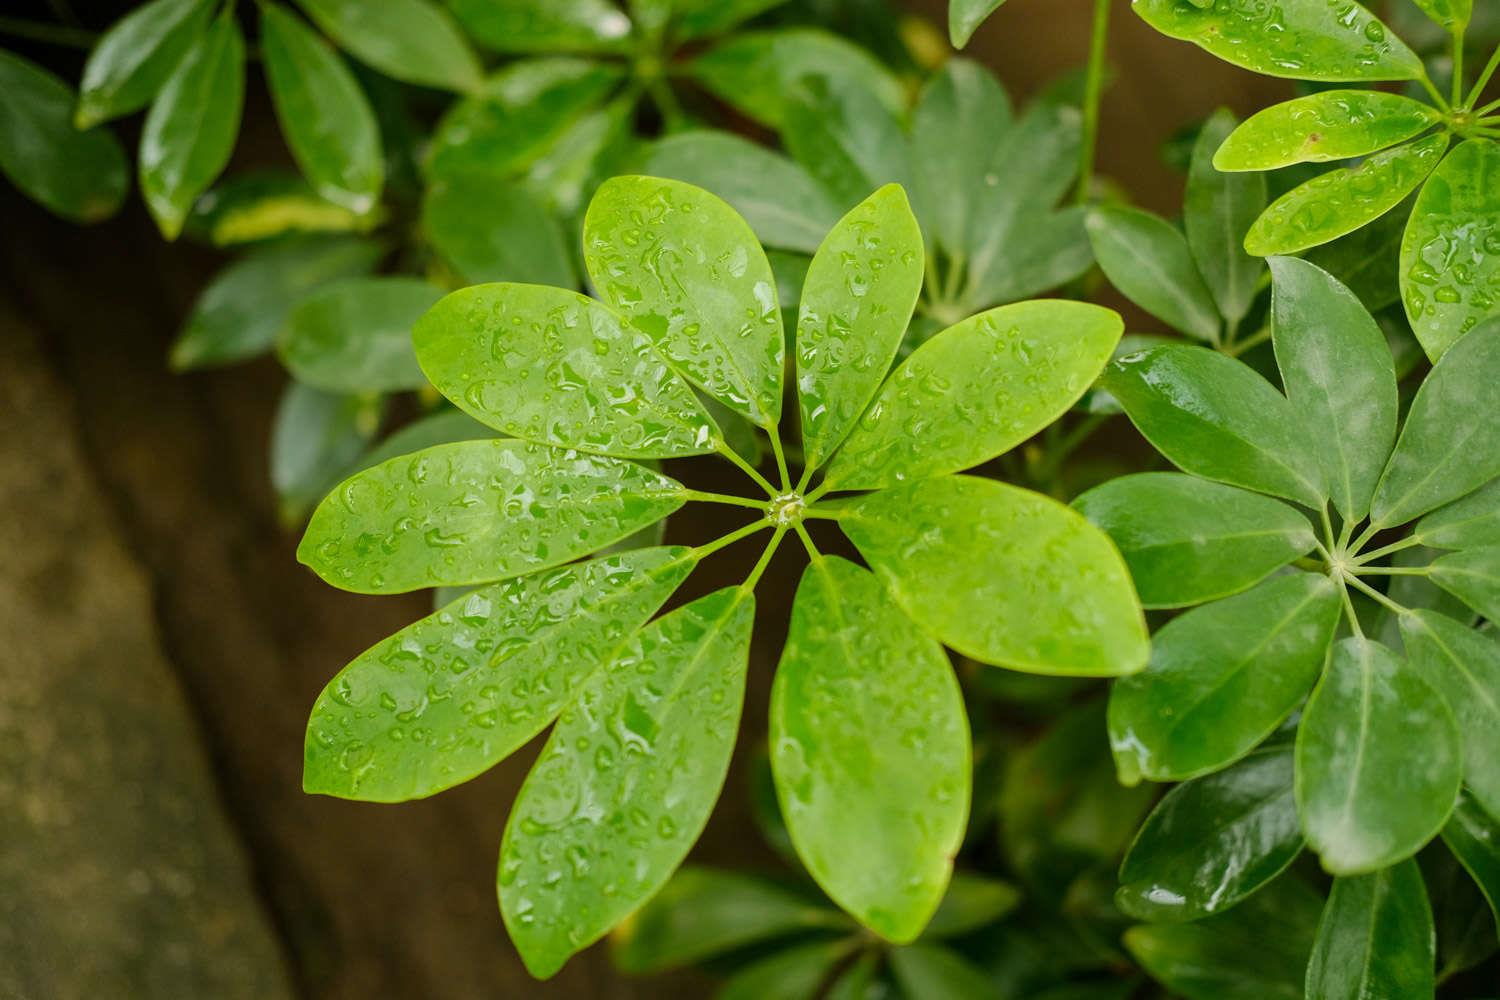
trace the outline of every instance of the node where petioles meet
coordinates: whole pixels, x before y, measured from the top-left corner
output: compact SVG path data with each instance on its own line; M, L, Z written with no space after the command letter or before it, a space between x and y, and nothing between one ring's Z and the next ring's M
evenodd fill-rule
M785 528L790 528L802 522L807 508L806 501L801 493L793 491L774 496L766 508L766 517L772 524Z

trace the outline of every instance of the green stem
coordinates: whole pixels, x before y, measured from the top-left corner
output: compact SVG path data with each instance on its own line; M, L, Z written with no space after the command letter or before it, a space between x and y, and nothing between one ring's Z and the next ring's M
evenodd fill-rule
M98 34L90 31L21 18L9 17L0 17L0 33L43 43L75 48L92 49L98 38Z
M734 505L764 511L766 505L764 501L718 493L693 490L686 490L685 495L688 500Z
M829 520L840 520L845 516L845 512L841 510L836 510L818 509L810 507L804 509L802 516L806 518Z
M1093 179L1108 38L1110 0L1094 0L1093 16L1083 109L1082 140L1080 145L1077 196L1078 204L1085 205L1090 202Z
M1319 513L1324 533L1324 537L1330 550L1337 547L1336 537L1328 510L1328 504L1325 502L1319 509Z
M1441 111L1446 112L1450 110L1450 106L1447 100L1434 84L1425 72L1417 80L1427 92Z
M1482 107L1474 110L1473 114L1483 116L1500 109L1500 98Z
M1409 613L1407 608L1392 600L1385 595L1356 577L1346 575L1344 579L1351 585L1360 590L1368 596L1384 606L1395 614L1404 615Z
M1357 613L1342 577L1335 579L1344 607L1345 613L1350 623L1351 629L1357 637L1363 638L1363 632Z
M763 518L743 526L712 541L698 546L693 549L693 555L700 560L738 541L770 526L770 522Z
M1366 528L1348 547L1352 554L1358 554L1370 540L1375 535L1382 529L1372 522Z
M1352 560L1356 566L1372 561L1376 559L1405 549L1418 544L1418 539L1414 536L1409 536L1398 541L1363 554Z
M1496 72L1500 67L1500 43L1495 49L1482 72L1465 99L1465 104L1472 105L1477 101ZM1495 106L1500 105L1500 100L1479 112Z
M783 448L776 425L774 423L766 428L771 444L782 486L781 493L792 492L792 486Z
M831 491L832 485L829 480L825 478L821 484L803 498L805 503L809 507L815 502Z
M774 498L779 495L775 487L740 455L725 442L720 441L716 450L743 471L748 476L765 490L769 498Z
M1407 567L1381 567L1359 566L1354 571L1360 575L1376 575L1397 576L1401 575L1424 576L1430 573L1431 566Z
M806 528L800 521L794 524L794 528L811 560L815 562L821 561L823 556L818 550Z
M684 112L668 81L663 77L657 77L650 85L648 89L653 102L661 113L665 132L671 132L684 118Z
M778 525L757 562L749 575L740 587L741 593L748 593L752 591L777 550L781 541L785 534L787 529L785 525Z
M1451 102L1454 107L1461 107L1463 102L1463 84L1464 30L1461 28L1453 33L1454 46L1453 53L1452 84L1451 88L1452 94Z
M1271 326L1266 326L1247 337L1223 348L1223 353L1231 357L1238 357L1254 347L1270 339L1272 335Z
M1347 550L1351 538L1353 534L1356 521L1349 519L1344 522L1337 541L1337 547Z

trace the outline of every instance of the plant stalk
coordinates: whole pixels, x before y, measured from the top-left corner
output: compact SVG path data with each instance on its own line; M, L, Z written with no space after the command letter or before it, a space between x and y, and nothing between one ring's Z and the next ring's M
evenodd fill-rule
M1077 191L1077 203L1083 205L1090 203L1096 153L1107 48L1110 7L1110 0L1095 0L1094 4L1089 57L1085 86Z

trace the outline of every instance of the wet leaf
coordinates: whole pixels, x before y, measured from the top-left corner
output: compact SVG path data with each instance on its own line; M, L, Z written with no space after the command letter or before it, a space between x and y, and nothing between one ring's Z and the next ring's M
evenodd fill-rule
M551 977L571 955L595 941L652 896L665 884L700 834L723 786L738 729L755 602L751 594L736 587L716 591L668 614L642 629L607 667L592 674L562 716L514 802L501 848L498 878L501 907L507 928L529 971L538 978Z
M1088 218L1087 227L1094 254L1109 280L1128 298L1179 331L1205 341L1216 342L1220 336L1221 321L1211 293L1196 269L1186 237L1168 222L1148 212L1127 207L1106 205L1095 208Z
M900 943L914 940L930 920L945 892L968 815L971 764L968 723L958 682L940 645L917 629L893 602L874 575L846 559L827 557L811 561L803 574L771 694L769 742L779 801L793 842L808 871L834 901L883 938Z
M1423 545L1447 549L1458 549L1500 545L1500 479L1495 479L1472 493L1426 515L1416 524L1413 535Z
M842 205L856 204L886 182L910 184L906 140L897 116L872 91L820 75L803 77L784 97L780 131L784 147Z
M923 1000L965 1000L992 995L993 986L983 970L958 953L940 945L920 944L894 949L889 954L890 969L905 997Z
M1167 794L1148 817L1121 865L1116 902L1127 914L1148 921L1191 921L1231 908L1280 874L1300 854L1303 842L1293 792L1293 759L1289 747L1259 750L1222 771L1185 782Z
M1500 545L1495 545L1452 552L1442 556L1432 563L1430 573L1431 580L1489 620L1500 620Z
M1446 132L1437 134L1372 155L1355 167L1333 169L1291 190L1271 204L1250 229L1243 244L1249 253L1259 256L1293 253L1334 240L1375 220L1401 203L1438 164L1449 142Z
M472 591L376 644L345 667L319 695L308 724L303 783L305 791L367 801L393 802L429 796L481 774L533 738L570 702L587 678L610 663L628 637L656 612L696 564L689 548L667 546L611 555L493 584Z
M405 82L463 92L475 91L482 83L482 69L479 60L446 11L431 0L383 0L375 5L360 0L296 0L316 24L346 50L381 73Z
M618 52L627 48L632 26L629 18L609 0L507 0L503 4L490 0L447 0L448 5L470 35L485 47L501 53L554 52Z
M1228 484L1272 494L1313 507L1321 507L1328 492L1311 446L1290 403L1260 375L1240 362L1206 348L1166 344L1123 357L1108 366L1102 386L1118 400L1136 427L1157 449L1183 471Z
M1372 874L1335 879L1323 913L1307 973L1307 995L1322 1000L1362 1000L1374 997L1432 997L1435 990L1435 937L1433 918L1421 872L1415 861L1408 860Z
M1077 497L1072 506L1112 537L1125 559L1144 607L1178 607L1213 600L1242 591L1313 548L1316 537L1306 516L1274 499L1178 473L1140 473L1114 479Z
M365 232L384 219L379 211L363 217L318 196L300 175L282 172L257 172L253 171L227 178L199 197L192 206L184 227L187 234L220 247L259 242L294 234Z
M1399 262L1401 242L1415 195L1406 202L1367 225L1333 241L1311 249L1303 255L1304 259L1328 272L1358 296L1366 309L1375 314L1399 300ZM1403 375L1410 370L1420 352L1413 339L1411 356L1404 366L1398 366L1398 372Z
M974 210L988 190L984 180L996 151L997 142L1012 126L1010 100L1001 84L988 69L975 62L957 57L948 60L925 86L912 115L912 141L915 197L930 236L951 255L963 255L971 243L969 230L982 222Z
M421 225L437 252L469 283L507 281L570 287L575 284L574 269L562 229L537 196L523 186L488 175L463 173L433 181L424 194Z
M1382 527L1403 524L1442 505L1462 497L1500 475L1500 413L1490 402L1493 387L1500 382L1500 317L1482 324L1452 346L1423 381L1408 411L1400 437L1378 485L1371 509L1371 523Z
M1329 873L1339 876L1371 873L1409 857L1436 835L1451 813L1459 788L1462 766L1459 735L1453 715L1441 697L1410 666L1381 644L1355 636L1336 642L1323 677L1304 709L1296 740L1297 802L1307 840Z
M660 351L686 378L762 427L774 426L780 416L784 355L784 338L774 279L764 252L747 223L727 204L707 191L677 181L641 176L617 176L599 187L584 220L584 255L588 272L601 297L652 339Z
M1267 202L1266 179L1258 174L1221 173L1214 161L1215 152L1235 128L1236 118L1222 109L1208 119L1195 142L1186 188L1183 221L1188 244L1199 274L1210 289L1220 314L1233 325L1245 317L1256 297L1264 264L1244 251L1243 239Z
M0 171L26 195L60 217L82 223L98 222L117 212L129 184L124 153L112 133L102 129L79 131L73 125L74 93L62 80L31 62L0 50Z
M310 293L292 310L277 349L282 362L300 381L333 392L360 393L392 392L418 389L428 384L412 350L412 326L442 295L441 289L421 279L396 276L346 279Z
M324 39L281 5L268 2L260 5L263 58L276 114L289 147L299 167L321 196L363 215L376 207L384 181L384 162L377 122L369 103L348 67Z
M1312 687L1325 660L1341 612L1338 591L1326 576L1297 572L1271 578L1245 593L1196 608L1172 620L1155 634L1146 670L1111 687L1108 726L1120 780L1132 785L1143 777L1155 781L1183 780L1217 771L1248 753L1275 730Z
M1453 814L1442 832L1443 840L1477 884L1489 903L1497 921L1500 922L1500 825L1478 805L1474 798L1466 793L1461 793Z
M74 122L79 129L86 130L102 122L137 111L152 100L198 38L211 18L214 5L204 0L153 0L128 13L100 36L84 67Z
M1250 117L1222 142L1213 158L1213 165L1223 171L1266 171L1298 163L1316 163L1366 156L1415 137L1442 120L1441 114L1432 107L1405 96L1372 90L1334 89L1311 94L1267 108Z
M1402 298L1412 327L1429 358L1435 361L1457 340L1486 318L1500 313L1500 144L1487 139L1472 139L1458 145L1433 172L1418 195L1402 243L1400 261Z
M331 393L294 381L289 383L278 405L274 420L269 457L271 483L277 494L280 518L288 527L296 526L343 476L377 430L382 412L379 402L366 397Z
M165 239L176 239L196 198L215 180L227 163L238 134L244 94L245 56L244 40L231 14L221 14L188 52L161 89L146 118L139 149L140 186L147 204Z
M1006 0L950 0L948 10L948 27L950 41L954 48L963 49L976 30L990 14L1003 4Z
M969 468L1010 450L1062 415L1089 389L1121 336L1124 324L1115 312L1092 304L1059 300L1040 300L999 307L961 321L921 345L889 377L829 465L825 478L838 489L871 489Z
M1269 76L1333 82L1419 79L1424 73L1420 59L1375 16L1355 2L1331 4L1324 0L1288 0L1268 6L1256 0L1220 0L1204 7L1174 0L1133 0L1134 11L1164 35L1192 42L1225 61Z
M1268 260L1273 277L1272 325L1275 353L1287 396L1322 469L1333 504L1347 521L1360 521L1368 514L1371 497L1396 438L1398 395L1394 363L1383 332L1356 297L1328 273L1298 258L1274 257Z
M546 444L623 457L658 458L706 453L722 438L689 385L668 366L644 333L626 324L606 306L577 292L535 285L486 284L450 293L415 324L416 355L431 382L465 412L509 435Z
M1144 625L1124 563L1106 536L1079 515L1047 497L994 481L964 476L949 476L903 485L861 497L846 507L839 524L909 616L943 643L974 659L1027 672L1087 676L1119 676L1140 670L1148 655Z
M924 255L921 231L900 186L887 184L849 212L828 234L813 259L803 283L796 337L796 373L805 467L815 469L843 443L878 390L893 361L920 294L924 275Z
M362 593L397 593L426 587L495 581L556 566L607 545L665 517L683 504L682 487L671 479L630 463L513 440L481 440L438 446L367 469L346 480L320 504L298 548L298 558L334 586Z

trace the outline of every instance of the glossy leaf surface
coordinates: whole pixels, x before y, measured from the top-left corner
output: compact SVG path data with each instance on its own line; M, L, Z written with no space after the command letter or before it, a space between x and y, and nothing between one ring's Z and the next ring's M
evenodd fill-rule
M1500 922L1500 825L1469 795L1461 794L1452 816L1442 833L1444 841L1482 891L1496 917Z
M617 51L625 46L631 32L631 21L621 10L608 0L507 0L503 4L489 0L447 0L449 6L468 32L484 46L499 52Z
M335 392L391 392L418 389L428 384L412 351L412 326L442 297L441 289L421 279L395 276L343 280L310 293L292 311L277 350L285 366L301 381Z
M833 900L882 937L902 944L921 933L943 897L968 816L971 761L968 723L958 682L940 644L914 627L871 572L836 556L810 562L797 590L786 643L771 692L769 742L778 797L793 843L809 872Z
M889 377L829 465L826 479L840 489L871 489L966 469L1008 451L1062 415L1092 384L1123 333L1123 322L1115 312L1092 304L1058 300L1040 300L999 307L966 319L934 336L910 355Z
M1424 516L1415 526L1414 535L1423 545L1447 549L1456 549L1500 545L1500 479L1496 479L1475 491Z
M828 235L812 260L802 286L796 341L796 375L805 465L814 469L845 440L879 388L895 356L919 296L925 272L921 231L900 187L888 184L850 211Z
M1089 215L1087 227L1094 254L1111 283L1135 303L1181 332L1204 341L1217 341L1221 323L1212 294L1197 270L1186 237L1168 222L1146 211L1120 206L1100 206Z
M516 281L555 286L572 286L575 282L573 265L561 227L536 195L523 186L483 174L459 174L436 181L426 189L422 207L422 227L441 256L468 282Z
M303 784L306 791L368 801L392 802L428 796L479 775L523 745L551 722L592 674L608 665L627 637L650 618L689 573L694 563L690 549L664 546L611 555L481 587L376 644L344 667L319 696L308 723Z
M638 465L514 440L480 440L440 446L383 463L347 479L319 505L298 549L298 558L334 586L362 593L395 593L432 586L482 583L542 570L603 547L665 517L684 502L680 484Z
M1324 869L1337 876L1372 873L1411 856L1440 830L1452 810L1463 770L1458 730L1452 714L1440 695L1390 650L1374 641L1355 637L1336 642L1326 672L1304 710L1297 737L1297 802L1308 844L1318 853Z
M1109 365L1102 384L1119 401L1136 427L1156 448L1184 472L1274 495L1315 507L1322 506L1327 490L1313 451L1289 402L1261 376L1240 362L1205 348L1166 344L1126 356Z
M592 943L660 889L697 839L723 786L738 729L755 600L737 587L716 591L653 622L636 634L610 665L592 675L562 716L514 802L501 848L498 878L501 907L507 928L531 974L550 978L573 953Z
M1076 513L1046 497L991 480L954 476L927 480L870 494L847 506L839 523L906 613L943 643L979 661L1035 673L1116 677L1140 670L1148 654L1144 626L1124 562L1106 536Z
M221 181L194 202L184 225L184 232L221 248L271 241L277 237L326 233L364 233L384 220L381 212L360 216L319 196L304 179L292 172L279 170L238 173Z
M1473 0L1413 0L1434 22L1450 33L1463 31L1470 22L1473 12Z
M84 67L74 122L81 130L140 109L150 102L193 45L213 14L213 5L205 0L153 0L128 13L101 35Z
M1122 864L1116 902L1127 914L1149 921L1190 921L1228 909L1277 876L1298 856L1303 843L1293 792L1293 759L1289 747L1259 750L1222 771L1185 782L1170 791L1147 818Z
M1307 973L1307 995L1325 1000L1364 1000L1375 997L1432 997L1435 989L1435 939L1433 918L1421 872L1414 860L1408 860L1372 874L1335 879L1323 913Z
M1221 173L1214 162L1215 152L1235 128L1236 118L1222 109L1208 119L1194 145L1184 202L1184 230L1198 272L1209 287L1220 314L1233 324L1243 319L1257 296L1263 264L1244 251L1244 236L1267 203L1266 179L1256 174Z
M351 54L389 77L411 83L465 92L474 90L481 84L482 68L474 52L445 10L429 0L382 0L374 5L360 0L296 0L316 24Z
M780 413L785 341L775 281L762 248L747 223L728 204L706 191L677 181L641 176L620 176L603 184L590 204L584 223L584 254L588 272L602 298L648 335L676 368L711 395L764 427L776 423Z
M1433 172L1418 195L1402 242L1400 267L1402 298L1412 327L1429 358L1436 360L1458 339L1486 318L1500 313L1500 144L1488 139L1472 139L1458 145Z
M1298 163L1334 161L1369 155L1415 137L1439 122L1442 115L1429 105L1401 95L1372 90L1335 89L1316 93L1272 106L1253 115L1226 138L1213 157L1213 165L1223 171L1266 171Z
M1314 685L1341 612L1336 587L1325 577L1301 572L1275 577L1244 593L1192 610L1172 620L1155 634L1146 671L1113 685L1107 725L1120 779L1131 785L1143 777L1155 781L1181 780L1213 772L1246 754L1272 732Z
M547 444L624 457L669 457L710 452L721 436L688 384L669 367L643 332L624 323L606 306L577 292L535 285L489 284L474 286L451 293L417 322L414 337L417 357L434 385L468 414L510 435Z
M948 27L951 44L960 49L964 47L977 29L989 15L1003 4L1006 0L950 0L948 8Z
M1490 621L1500 620L1500 545L1455 551L1442 556L1431 564L1430 579Z

